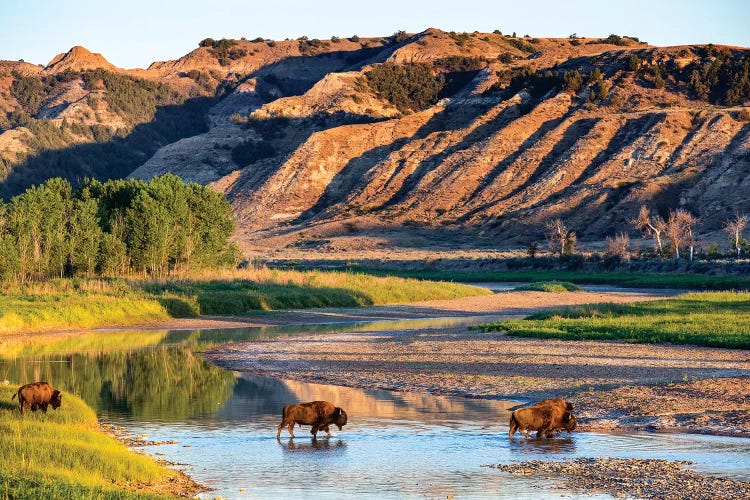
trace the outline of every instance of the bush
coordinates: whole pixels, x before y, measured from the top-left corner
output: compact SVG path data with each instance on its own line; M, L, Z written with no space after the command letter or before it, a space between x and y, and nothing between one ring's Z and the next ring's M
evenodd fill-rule
M535 47L529 43L519 39L514 38L510 38L506 41L516 48L524 52L528 53L532 53L536 51Z
M636 55L633 54L628 57L627 62L627 66L629 71L636 71L639 69L641 62L640 58Z

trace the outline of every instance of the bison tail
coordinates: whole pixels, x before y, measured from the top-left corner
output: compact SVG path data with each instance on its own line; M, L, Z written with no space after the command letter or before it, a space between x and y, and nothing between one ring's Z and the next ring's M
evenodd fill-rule
M513 439L512 438L519 426L515 416L512 412L511 414L509 428L509 439Z
M17 397L17 393L14 393L11 398L11 401L15 399Z

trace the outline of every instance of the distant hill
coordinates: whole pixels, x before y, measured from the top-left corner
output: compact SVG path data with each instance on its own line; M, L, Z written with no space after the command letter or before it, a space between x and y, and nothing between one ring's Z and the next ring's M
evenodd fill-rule
M538 238L546 220L560 216L584 239L596 240L632 227L629 222L643 203L663 214L674 208L686 208L699 218L699 232L716 232L734 211L750 211L750 49L714 46L653 47L629 37L547 39L512 37L498 33L456 33L430 29L418 34L397 33L390 37L286 40L203 40L197 49L177 60L152 63L148 69L122 70L80 46L55 57L46 68L15 62L0 62L0 195L7 198L51 176L64 176L75 183L88 176L105 179L130 175L144 179L167 171L226 192L238 218L238 239L249 246L309 245L331 250L331 239L355 236L385 247L406 233L419 233L439 244L455 237L520 245Z

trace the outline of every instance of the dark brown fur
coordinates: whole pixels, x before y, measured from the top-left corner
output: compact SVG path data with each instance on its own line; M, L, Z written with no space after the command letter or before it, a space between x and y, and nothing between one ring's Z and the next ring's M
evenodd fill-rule
M19 405L19 409L23 415L25 412L25 406L29 406L32 411L40 409L46 414L48 405L52 405L55 410L61 406L61 399L62 395L60 391L55 389L49 384L45 382L35 382L20 387L15 395L11 399L18 397Z
M511 413L509 428L509 438L513 438L514 432L519 431L528 438L530 431L536 430L538 439L544 434L547 438L552 437L554 431L564 429L569 433L576 428L577 422L572 412L573 407L571 403L567 402L560 398L555 398L542 401L532 406L516 410Z
M330 436L329 425L334 424L341 430L343 426L347 423L347 414L342 408L336 407L331 403L323 401L308 402L310 403L294 404L288 405L284 407L282 415L282 421L278 428L277 439L280 439L280 434L283 427L287 426L291 437L294 437L293 429L295 424L304 425L311 425L311 435L316 436L318 430L323 430Z

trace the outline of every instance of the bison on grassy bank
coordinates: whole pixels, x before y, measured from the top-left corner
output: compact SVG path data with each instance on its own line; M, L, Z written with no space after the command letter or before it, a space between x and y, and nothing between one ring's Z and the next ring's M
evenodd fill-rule
M531 406L514 410L510 415L509 435L511 439L516 431L520 431L524 436L529 437L529 431L537 431L537 439L544 434L547 438L551 437L556 430L565 430L569 433L575 429L577 425L576 419L572 412L573 407L571 403L567 402L560 398L555 398L542 401Z
M61 406L61 399L62 395L60 391L55 389L49 384L45 382L34 382L36 383L27 384L20 387L15 395L12 396L11 401L18 396L19 408L23 415L25 412L25 406L29 406L33 412L38 408L41 409L45 414L50 403L55 410Z
M332 403L324 401L314 401L306 403L288 405L284 407L282 415L282 421L278 428L277 435L277 439L280 439L280 434L284 426L287 426L291 437L295 437L293 431L295 424L304 425L312 425L311 434L315 437L319 429L324 431L330 436L329 425L334 424L341 430L343 426L347 423L347 414L342 408L334 406Z

